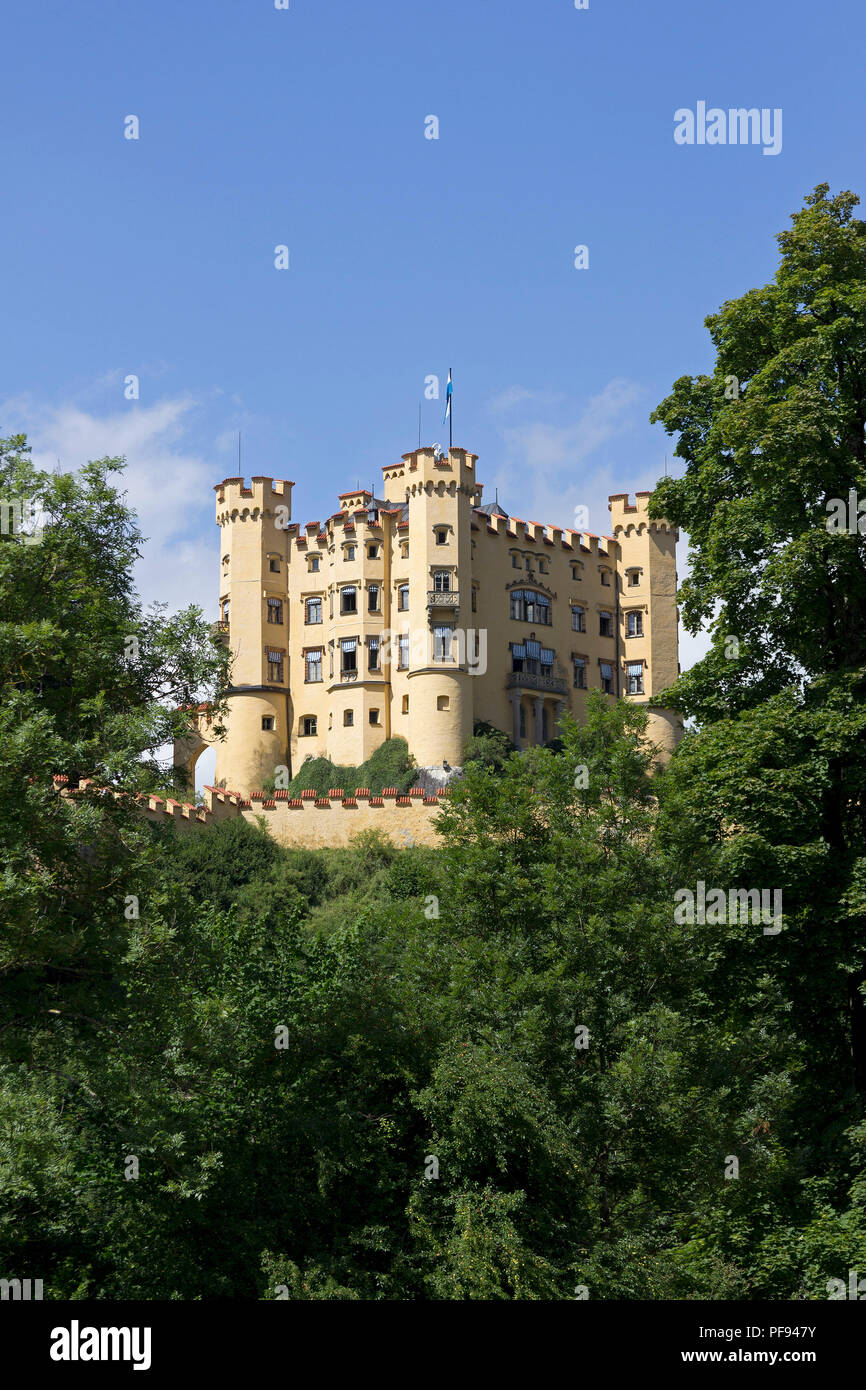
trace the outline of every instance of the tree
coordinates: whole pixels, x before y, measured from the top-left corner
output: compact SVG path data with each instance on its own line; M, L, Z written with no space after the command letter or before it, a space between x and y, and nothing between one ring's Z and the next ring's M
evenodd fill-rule
M472 737L468 741L463 754L463 766L470 763L496 771L502 771L509 757L516 750L512 740L504 733L486 721L475 721Z
M866 682L866 516L859 513L866 488L866 223L853 216L858 200L848 191L833 197L821 183L778 239L782 257L773 283L730 301L706 320L717 356L712 376L682 377L651 417L678 437L675 453L686 462L683 477L659 481L650 509L689 532L691 574L681 587L682 618L691 632L711 622L712 651L664 695L702 727L679 757L674 778L685 835L699 833L722 849L722 867L738 877L784 890L786 928L777 953L777 967L787 980L814 1057L835 1060L834 1089L866 1091L866 858L866 742L862 736Z
M700 722L727 717L795 684L803 689L820 676L856 675L866 662L866 508L848 513L850 493L866 498L866 223L852 215L859 200L848 191L829 199L827 184L820 184L792 220L794 227L778 236L782 257L774 282L728 302L706 321L717 356L712 376L682 377L650 418L678 437L675 454L686 462L684 477L659 480L650 512L683 527L689 534L691 574L679 588L683 621L692 634L711 621L715 637L712 654L680 679L673 691L680 707ZM851 525L837 525L842 502Z
M692 631L712 619L713 649L664 696L702 724L703 731L678 761L681 819L722 844L735 826L739 833L724 846L724 862L735 875L783 890L787 928L777 953L816 1057L834 1053L837 1077L866 1092L866 858L866 742L863 738L863 700L866 694L866 521L848 501L866 495L866 225L853 215L857 197L845 192L832 198L823 182L780 236L781 262L773 282L727 303L707 320L717 358L712 377L682 377L652 416L677 438L685 475L660 481L650 507L687 530L692 573L680 589L685 625ZM842 498L851 526L834 524Z
M6 1234L11 1227L27 1260L38 1260L47 1226L73 1231L81 1203L62 1178L70 1161L88 1169L81 1126L74 1120L111 1104L105 1062L124 1027L121 980L134 925L159 881L158 841L132 804L135 793L179 786L159 765L157 751L185 727L180 707L226 687L226 659L194 608L169 618L158 609L143 613L133 587L132 568L142 542L134 518L111 482L121 462L108 459L86 464L79 475L42 473L32 465L23 435L0 442L0 495L41 517L41 531L0 537L0 804L2 940L0 944L0 1106L5 1118ZM53 775L64 774L71 796L59 796ZM95 779L92 787L77 787L82 777Z
M670 1263L699 1213L712 1213L736 1200L724 1181L724 1155L738 1152L755 1177L750 1193L760 1204L772 1187L773 1148L754 1133L756 1112L775 1126L784 1110L787 1034L773 985L754 978L721 1009L713 1008L730 945L728 930L676 925L672 910L681 862L656 841L655 794L644 712L596 693L589 698L585 728L565 719L562 754L541 750L512 757L501 775L470 766L441 815L448 903L428 929L439 973L420 993L436 1000L444 1034L430 1081L417 1097L428 1127L427 1150L439 1160L437 1179L417 1179L410 1209L429 1296L443 1298L569 1298L584 1283L596 1298L676 1297L709 1287L744 1290L743 1271L721 1274L711 1253L688 1275Z

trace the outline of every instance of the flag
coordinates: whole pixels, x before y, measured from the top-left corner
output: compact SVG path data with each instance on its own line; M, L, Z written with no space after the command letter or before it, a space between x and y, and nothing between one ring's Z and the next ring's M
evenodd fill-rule
M451 418L451 401L453 388L452 381L452 373L450 368L449 371L446 392L446 403L445 412L443 418L443 424Z

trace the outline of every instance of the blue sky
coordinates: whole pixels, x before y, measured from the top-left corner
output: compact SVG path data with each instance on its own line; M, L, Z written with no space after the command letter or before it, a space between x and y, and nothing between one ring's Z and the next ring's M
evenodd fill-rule
M218 555L211 484L237 471L237 430L243 431L243 471L293 478L296 521L332 512L337 492L381 478L380 468L415 446L426 377L454 371L454 441L477 452L486 493L523 518L569 525L577 505L590 507L590 530L607 531L607 494L652 486L672 445L647 416L678 376L712 363L703 318L723 301L771 278L776 262L775 235L817 182L864 191L863 6L853 0L731 0L726 4L595 0L582 12L569 0L368 0L291 0L287 11L268 0L5 1L0 29L6 59L0 93L3 303L0 433L27 430L40 459L72 468L91 456L126 453L129 491L151 539L139 576L143 596L216 607ZM753 146L676 146L673 112L697 104L783 109L783 149L774 157ZM447 442L440 400L423 404L422 440ZM290 269L274 269L274 246L289 246ZM589 270L573 268L575 245L589 246ZM140 377L140 400L124 399L126 375ZM140 139L124 139L126 116L139 117ZM439 117L439 140L424 139L427 116Z

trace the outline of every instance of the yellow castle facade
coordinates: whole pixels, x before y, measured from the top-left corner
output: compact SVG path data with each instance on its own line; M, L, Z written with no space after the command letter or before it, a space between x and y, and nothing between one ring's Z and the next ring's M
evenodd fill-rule
M216 520L220 530L219 588L220 624L233 656L227 736L216 744L215 784L247 797L271 779L292 777L308 757L325 756L340 765L359 765L390 737L404 737L419 767L459 766L476 721L494 724L522 748L554 739L563 710L581 720L590 689L646 704L673 682L678 672L675 528L648 515L649 492L610 497L610 536L510 517L498 503L483 505L475 455L461 448L423 447L384 468L381 497L362 489L340 495L339 509L324 522L295 523L291 519L292 482L260 476L226 479L216 485ZM650 710L649 739L669 755L681 733L677 716L656 706ZM191 769L210 737L203 717L196 737L175 755Z

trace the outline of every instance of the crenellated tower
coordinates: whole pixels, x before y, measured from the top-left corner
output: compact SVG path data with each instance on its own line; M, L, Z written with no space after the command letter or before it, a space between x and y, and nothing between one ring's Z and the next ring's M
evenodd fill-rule
M620 645L623 694L646 704L673 684L679 673L676 550L679 530L664 519L649 518L650 492L636 492L633 505L627 493L609 497L612 534L619 546L617 567L618 637ZM649 737L668 755L674 750L682 735L682 721L674 711L656 708L649 711Z
M291 715L289 679L288 527L291 519L291 482L254 475L249 488L242 477L228 478L216 485L216 520L220 530L220 625L233 655L226 741L216 743L216 783L247 796L251 789L260 788L278 765L289 766Z
M473 730L473 693L469 671L466 632L474 627L471 610L472 544L472 507L479 494L475 465L477 456L464 449L453 447L446 454L427 445L404 455L402 464L383 470L385 495L391 501L408 503L408 557L409 609L402 626L410 630L410 614L414 631L410 634L408 671L392 673L396 695L408 701L408 742L419 766L461 765L464 748Z

